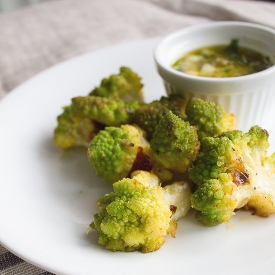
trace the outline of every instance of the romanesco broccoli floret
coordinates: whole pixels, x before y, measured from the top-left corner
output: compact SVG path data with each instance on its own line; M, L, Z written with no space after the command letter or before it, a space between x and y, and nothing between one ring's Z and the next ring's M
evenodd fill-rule
M173 181L172 183L162 186L162 183L160 179L154 172L150 172L141 170L137 170L131 173L131 177L137 180L141 183L146 186L151 186L162 187L164 193L163 193L166 200L170 207L171 213L171 217L169 234L174 237L176 232L176 222L187 214L191 207L190 199L191 191L191 183L185 180L177 181Z
M140 104L136 101L126 103L120 100L115 100L108 98L101 97L95 96L87 96L83 97L79 96L72 99L72 107L74 113L78 114L83 117L94 120L107 126L119 126L131 122L133 114Z
M146 170L150 171L152 167L150 159L150 149L149 142L146 140L145 133L142 129L137 126L131 125L123 125L120 127L105 127L105 129L100 131L92 140L88 149L88 157L91 165L94 169L97 175L106 181L112 183L123 178L128 176L133 170L140 170L142 165L145 165L142 170Z
M134 112L140 104L136 101L125 103L123 101L94 96L80 96L71 99L71 105L64 107L63 112L57 119L58 124L54 131L54 135L53 140L56 145L63 149L78 146L83 146L88 147L90 141L98 132L106 126L119 126L123 124L129 123L132 119Z
M269 146L268 137L268 133L259 126L253 126L247 133L237 130L225 132L216 137L207 137L202 140L202 150L198 155L194 162L193 166L190 170L190 177L196 185L196 189L191 196L192 207L198 210L196 218L206 225L211 226L226 222L235 214L235 210L242 208L249 210L254 214L265 217L275 212L275 154L268 156L267 151Z
M146 131L149 141L152 137L156 126L164 115L171 111L182 119L186 118L185 114L185 110L186 100L179 96L175 95L172 95L168 97L162 97L158 100L153 101L147 104L142 104L137 108L133 117L133 122L139 126Z
M138 75L129 68L121 66L119 75L112 75L108 78L103 79L100 86L96 88L87 96L81 96L73 98L71 105L65 106L62 113L57 117L57 126L54 131L53 142L59 147L63 149L67 149L71 147L79 146L83 146L87 147L90 141L97 132L105 126L118 126L122 124L129 123L133 115L139 104L144 102L141 79Z
M188 204L190 192L186 183L175 183L168 189L162 188L158 179L154 174L144 171L135 171L131 178L125 178L112 184L114 191L104 196L98 200L98 212L94 216L94 220L90 226L98 232L99 237L98 242L109 250L116 251L139 251L146 253L155 251L161 247L165 241L165 236L169 234L175 238L177 223L175 216L178 208L179 213L177 219L185 215L188 211L190 207L190 202L188 209ZM186 206L181 202L187 200Z
M98 213L94 215L94 220L91 225L92 228L96 229L99 235L98 243L104 245L108 250L117 251L140 251L144 253L152 252L158 249L164 244L167 233L169 227L171 211L163 195L162 188L146 186L134 179L125 178L113 184L114 192L106 195L98 200Z
M186 105L186 111L187 119L191 125L196 126L200 140L204 137L217 135L223 132L232 130L236 129L236 119L233 114L229 114L224 110L222 106L213 102L205 101L201 99L195 98L191 98Z
M82 146L87 147L92 139L98 132L106 126L119 126L123 124L129 123L132 119L135 110L138 108L139 104L137 101L126 103L120 100L115 100L107 98L95 96L79 96L72 99L71 105L67 106L63 108L63 113L57 117L57 126L54 131L53 142L59 147L63 149L67 149L71 147Z
M191 191L191 183L185 180L177 181L173 182L164 186L162 186L162 182L158 176L152 172L145 171L141 170L137 170L131 173L131 177L137 180L141 183L146 186L153 186L162 187L162 188L164 192L164 196L166 200L170 207L171 213L171 218L169 234L175 237L176 229L176 222L174 227L172 222L175 222L187 214L191 207L190 199Z
M159 123L156 127L153 137L150 143L153 154L155 160L160 163L166 168L176 172L182 173L188 170L190 166L195 158L199 150L200 146L200 142L199 142L196 128L180 118L171 112L170 112L163 116Z
M91 91L89 95L97 96L102 97L107 97L115 100L119 99L125 102L129 102L133 101L144 102L143 87L140 76L129 68L124 66L120 68L119 74L113 74L106 78L102 79L100 86L95 88Z
M66 149L77 146L81 146L88 147L90 141L104 126L89 118L80 115L72 110L71 106L65 106L62 114L57 117L58 124L54 131L53 141L59 148Z

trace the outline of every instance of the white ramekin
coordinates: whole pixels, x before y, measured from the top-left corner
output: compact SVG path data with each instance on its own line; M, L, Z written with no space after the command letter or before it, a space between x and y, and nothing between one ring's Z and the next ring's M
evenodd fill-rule
M185 53L198 48L216 45L228 45L232 39L239 39L239 45L250 48L270 57L273 63L275 64L275 30L268 27L252 23L228 21L208 23L187 27L172 34L163 39L156 47L154 51L154 56L158 72L162 78L168 95L173 94L182 94L185 98L196 97L221 104L227 112L235 114L238 128L245 131L254 125L261 125L269 118L270 112L275 106L275 66L273 66L263 71L249 75L236 77L220 78L196 76L180 72L170 66Z

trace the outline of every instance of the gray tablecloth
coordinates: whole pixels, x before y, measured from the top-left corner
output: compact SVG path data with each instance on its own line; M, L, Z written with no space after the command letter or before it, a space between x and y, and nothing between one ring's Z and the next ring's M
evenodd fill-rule
M11 12L0 14L0 99L17 86L39 72L59 62L93 50L127 41L166 35L171 32L189 25L210 21L225 20L237 20L255 22L270 26L275 28L275 4L271 2L255 1L220 0L101 0L52 0ZM25 262L0 245L0 275L35 274L52 274Z

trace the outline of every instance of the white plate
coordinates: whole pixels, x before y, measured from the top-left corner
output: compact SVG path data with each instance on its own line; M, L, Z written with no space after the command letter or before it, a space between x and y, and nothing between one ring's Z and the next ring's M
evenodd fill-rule
M161 81L157 74L153 60L152 52L158 38L119 45L83 55L51 68L28 81L16 89L0 102L0 127L1 131L0 156L0 241L7 248L22 258L53 273L70 275L99 274L142 275L165 274L274 274L275 266L274 256L275 252L275 216L264 219L240 211L229 223L210 228L205 227L194 220L194 212L191 211L187 217L179 222L176 238L167 237L166 242L162 248L154 253L144 254L139 252L125 253L107 251L97 244L96 233L91 237L87 236L86 232L96 210L96 200L111 189L110 185L97 178L88 163L85 150L70 150L62 155L51 141L57 115L61 113L61 106L69 104L72 96L85 95L100 82L102 78L118 71L121 65L129 66L141 75L145 84L146 100L151 101L165 94Z

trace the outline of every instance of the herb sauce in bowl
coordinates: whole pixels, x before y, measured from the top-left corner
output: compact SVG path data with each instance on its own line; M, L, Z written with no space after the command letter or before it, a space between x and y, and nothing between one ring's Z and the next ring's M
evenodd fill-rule
M238 46L238 39L231 40L230 46L214 46L201 48L188 53L178 60L172 65L172 68L185 73L193 75L209 77L234 77L252 74L266 69L272 66L273 64L268 56L265 56L258 52L251 49Z

